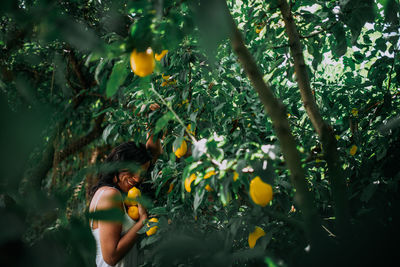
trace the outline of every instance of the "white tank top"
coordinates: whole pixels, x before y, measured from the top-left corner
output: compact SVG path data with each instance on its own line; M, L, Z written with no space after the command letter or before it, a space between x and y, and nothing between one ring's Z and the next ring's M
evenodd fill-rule
M117 267L138 267L138 253L137 242L134 245L122 259L114 266ZM100 243L99 228L93 229L93 219L90 226L91 226L92 233L96 241L96 267L109 267L111 266L104 261L101 249ZM122 225L122 229L121 236L123 236L136 222L130 218L126 211L124 204L124 217ZM105 190L104 188L99 194L93 212L95 212L97 207L98 202L102 195Z

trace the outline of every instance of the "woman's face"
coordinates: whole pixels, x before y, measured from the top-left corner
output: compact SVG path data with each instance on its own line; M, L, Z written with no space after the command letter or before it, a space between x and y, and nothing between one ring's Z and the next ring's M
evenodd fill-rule
M146 173L150 165L150 161L140 166L141 170L137 172L133 173L128 171L123 171L119 173L118 178L118 179L114 178L114 181L119 187L122 191L127 192L133 187L136 186L136 187L140 184L142 180L142 176Z

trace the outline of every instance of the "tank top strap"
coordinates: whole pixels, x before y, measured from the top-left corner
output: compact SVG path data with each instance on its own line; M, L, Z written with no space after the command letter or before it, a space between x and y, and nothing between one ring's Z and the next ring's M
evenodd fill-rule
M98 196L96 201L95 204L93 212L95 212L99 201L102 195L106 189L103 189L99 194L99 196ZM91 219L91 223L90 226L92 230L93 228L93 219Z

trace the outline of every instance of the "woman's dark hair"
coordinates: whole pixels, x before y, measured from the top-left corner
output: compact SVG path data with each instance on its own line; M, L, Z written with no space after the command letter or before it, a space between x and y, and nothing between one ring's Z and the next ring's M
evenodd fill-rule
M119 187L113 182L114 177L118 176L118 175L123 165L125 170L128 165L133 163L139 166L151 161L152 157L146 148L144 144L135 145L137 144L132 141L121 144L113 149L111 153L106 157L105 164L106 170L100 172L98 182L91 188L90 195L92 198L97 189L103 186L110 186L115 187L121 191Z

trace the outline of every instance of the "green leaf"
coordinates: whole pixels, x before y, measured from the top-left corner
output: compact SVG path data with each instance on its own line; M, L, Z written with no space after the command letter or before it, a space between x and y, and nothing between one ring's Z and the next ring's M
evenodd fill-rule
M205 190L196 190L196 195L195 193L193 208L194 206L194 210L195 212L200 205L203 199L205 192Z
M154 134L156 134L165 128L169 121L174 119L175 118L173 113L171 112L167 112L167 113L163 115L160 119L157 120L154 132Z
M115 209L104 210L100 210L93 212L89 213L88 216L89 219L97 220L112 221L120 221L122 222L124 218L124 212L117 208L113 208Z
M156 207L154 208L150 210L149 209L149 214L159 215L163 215L168 214L168 212L166 208L164 207Z
M398 14L399 10L399 4L397 0L385 0L384 3L384 13L385 21L398 26L399 22Z
M352 40L351 42L354 46L357 42L358 36L360 35L362 28L366 22L373 22L375 15L375 11L376 5L373 0L352 0L346 1L342 9L342 13L341 18L344 23L350 28L352 36Z
M265 262L268 266L269 267L278 267L278 265L269 257L265 257L264 262L265 260Z
M375 184L371 183L364 189L360 198L362 201L367 202L368 202L373 195L377 189L378 186Z
M343 25L339 23L337 23L332 29L333 34L336 40L336 44L333 49L334 54L338 57L340 57L344 55L347 51L346 33L345 32Z
M116 124L110 124L104 129L103 133L102 138L104 141L104 142L108 143L107 142L108 137L113 129L114 129L115 125Z
M114 66L106 87L106 95L107 97L111 97L116 93L119 88L124 82L129 72L128 71L127 64L126 60L122 60L117 62Z
M93 117L94 118L95 118L104 113L113 111L114 109L110 107L108 108L107 108L99 112L94 114Z

